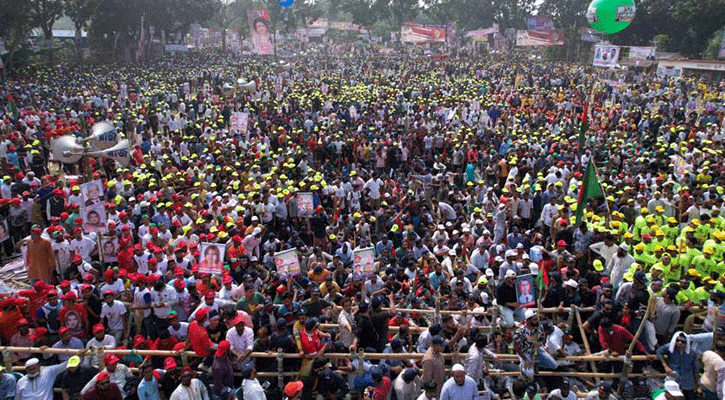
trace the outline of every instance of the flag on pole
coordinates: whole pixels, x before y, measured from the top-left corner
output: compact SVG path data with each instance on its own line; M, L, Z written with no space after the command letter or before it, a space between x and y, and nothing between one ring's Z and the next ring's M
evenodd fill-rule
M579 148L580 152L584 152L586 141L586 133L588 130L588 104L589 103L585 102L583 112L581 118L581 123L580 132L578 140Z
M582 221L583 213L587 203L591 199L604 197L603 191L598 179L595 166L593 161L590 157L579 193L576 212L576 223L578 224Z
M17 121L19 114L17 107L17 105L11 93L7 97L9 105L9 109L12 114L14 120Z

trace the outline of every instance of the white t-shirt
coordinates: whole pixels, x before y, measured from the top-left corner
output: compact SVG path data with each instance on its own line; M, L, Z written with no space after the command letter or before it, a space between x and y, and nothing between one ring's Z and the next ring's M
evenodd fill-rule
M180 322L179 321L180 325L178 329L176 329L171 325L168 326L168 330L171 336L173 336L182 341L186 340L188 336L188 329L189 323L185 322Z
M562 394L560 389L554 389L554 390L550 392L548 398L552 399L557 398L555 399L568 400L575 400L578 398L577 397L573 390L569 390L567 397Z
M113 305L109 306L105 301L103 304L102 309L100 317L108 319L108 323L109 329L113 330L124 329L123 316L127 312L126 308L121 301L115 300Z

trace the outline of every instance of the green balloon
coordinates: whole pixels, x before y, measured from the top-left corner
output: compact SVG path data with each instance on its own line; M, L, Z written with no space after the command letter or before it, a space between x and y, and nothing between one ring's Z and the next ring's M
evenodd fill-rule
M633 0L592 0L587 11L586 17L593 29L605 34L611 34L616 33L626 28L631 23L634 18L636 6Z

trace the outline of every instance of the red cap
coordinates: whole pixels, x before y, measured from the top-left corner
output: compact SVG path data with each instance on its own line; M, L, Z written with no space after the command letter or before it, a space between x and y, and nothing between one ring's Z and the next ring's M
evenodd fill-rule
M82 229L79 227L77 227L73 229L72 233L74 234L78 233L82 233Z
M244 318L240 315L238 315L234 318L233 323L235 325L236 325L240 323L244 323Z
M166 371L173 369L177 367L177 364L174 358L172 357L168 357L164 360L164 364L163 365L165 370L168 370Z
M70 332L70 329L68 327L64 326L60 328L58 332L59 336L61 336L68 332Z
M174 275L177 276L183 276L184 274L183 268L178 266L174 268Z
M279 285L276 290L277 293L280 294L284 293L286 291L286 287L283 285Z
M114 354L106 354L104 357L104 363L107 365L114 364L121 360Z
M62 288L66 287L70 287L70 281L66 280L64 280L60 282L59 286Z
M34 332L30 337L31 340L35 340L42 337L47 334L48 331L47 328L43 327L39 327L35 329Z
M77 298L76 294L74 292L70 291L62 296L61 295L61 299L67 301L75 301Z
M93 334L94 334L105 331L105 329L104 325L100 324L95 324L92 330Z
M91 274L86 274L85 276L84 274L83 280L86 282L92 282L94 280L94 276Z
M110 289L106 289L103 293L104 298L107 295L115 295L115 294L114 290Z
M238 244L241 243L242 243L242 238L238 235L234 235L232 238L233 242Z
M22 318L16 322L17 326L27 326L29 325L29 321L27 319L23 318Z
M174 281L174 287L178 289L182 289L185 288L186 284L185 283L182 279L177 279L175 280Z
M209 299L213 299L215 298L215 294L214 291L210 290L208 290L205 295L205 298Z
M104 276L108 278L113 277L114 273L115 273L113 269L111 267L104 272Z
M85 291L90 289L91 291L93 288L93 286L89 284L83 284L81 287L81 292Z
M208 314L209 310L209 308L207 307L203 307L196 312L195 316L195 320L198 322L203 322L206 318Z
M225 275L223 278L223 284L227 284L232 283L232 279L230 275Z
M227 340L222 340L218 345L215 355L217 357L223 357L226 355L230 348L230 342Z
M285 385L284 390L285 395L289 398L293 397L301 391L302 391L304 386L303 382L298 380L299 381L294 381L290 382Z
M156 258L154 257L150 257L152 258L149 258L147 262L148 264L157 265L158 263Z
M557 246L567 247L565 246L567 246L567 242L564 240L560 240L557 242Z
M99 372L96 378L98 383L99 382L108 379L110 380L110 375L109 373L105 371L101 371L100 374Z
M140 347L140 346L145 344L146 342L145 338L142 335L138 334L134 337L133 343L133 347L134 349Z
M47 285L44 281L40 280L37 280L33 285L33 286L36 291L41 291L45 289Z

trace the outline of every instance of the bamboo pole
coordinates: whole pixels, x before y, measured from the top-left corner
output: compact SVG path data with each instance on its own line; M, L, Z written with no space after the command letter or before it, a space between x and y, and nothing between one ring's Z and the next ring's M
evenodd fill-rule
M586 355L592 355L591 350L588 339L584 330L582 321L579 309L575 307L574 312L579 328L582 338L586 353ZM596 367L596 363L594 361L590 361L590 366L595 374L599 372ZM599 378L595 376L595 382L599 385Z
M34 353L84 356L91 352L87 349L69 349L25 347L0 346L0 352L6 351L18 353ZM191 357L199 357L196 353L188 351L144 350L111 349L104 349L103 354L127 355L132 353L141 356L180 357L184 355ZM408 359L421 360L425 354L421 353L362 353L363 359ZM560 360L577 362L600 361L623 361L626 356L620 356L614 357L602 355L588 355L586 356L569 356L558 359ZM279 354L275 352L252 352L249 357L256 358L276 358ZM497 354L495 361L518 362L518 357L513 354ZM346 353L326 353L323 357L333 359L350 358L352 354ZM297 353L284 353L284 359L298 359L306 356ZM638 361L643 361L648 360L647 356L632 356L631 359ZM452 359L455 353L445 353L441 355L447 359ZM486 359L493 361L493 358Z
M628 377L629 370L631 369L632 357L633 359L632 353L636 344L639 340L639 338L650 315L655 303L655 296L651 295L649 298L648 304L639 326L628 348L620 377L621 377L618 389L618 393L621 394L624 388L624 382Z

